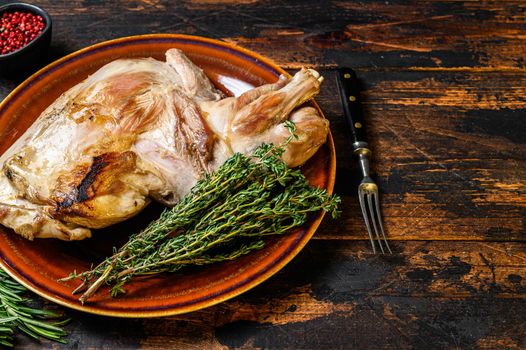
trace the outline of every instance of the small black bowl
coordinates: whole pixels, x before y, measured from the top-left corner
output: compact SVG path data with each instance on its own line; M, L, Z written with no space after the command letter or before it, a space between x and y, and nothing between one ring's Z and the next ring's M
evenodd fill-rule
M48 13L39 7L30 4L22 3L12 3L0 7L0 18L6 12L13 12L18 11L29 12L35 15L40 15L45 20L45 27L41 34L19 50L3 55L0 54L0 75L11 76L15 76L22 73L22 71L36 67L45 55L51 41L52 25L52 20Z

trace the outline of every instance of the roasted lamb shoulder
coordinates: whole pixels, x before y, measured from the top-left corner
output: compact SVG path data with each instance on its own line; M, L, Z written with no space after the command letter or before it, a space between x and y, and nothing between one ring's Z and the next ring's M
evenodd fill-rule
M288 144L283 158L290 167L299 166L310 158L325 141L328 133L328 123L314 108L300 106L318 93L323 78L313 69L302 69L291 78L281 76L277 82L252 89L237 97L226 97L216 89L201 69L192 63L179 49L169 49L166 54L166 63L150 58L116 60L104 66L85 80L64 93L42 113L34 123L0 159L0 223L29 239L36 237L52 237L64 240L77 240L89 237L91 228L102 228L125 220L140 212L152 199L173 206L207 172L213 171L235 152L249 153L262 143L280 144L291 135L283 123L287 120L294 121L299 138Z

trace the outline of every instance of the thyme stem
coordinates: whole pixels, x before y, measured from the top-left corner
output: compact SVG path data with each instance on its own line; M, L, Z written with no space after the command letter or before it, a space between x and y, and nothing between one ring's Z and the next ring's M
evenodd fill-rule
M302 225L308 220L309 214L324 210L336 217L340 200L338 196L331 196L324 190L310 186L307 180L299 170L289 169L280 157L283 153L283 148L277 148L271 145L262 145L255 150L251 158L238 153L232 156L216 171L203 177L176 206L164 212L144 230L131 236L128 242L110 257L91 270L78 274L74 273L65 279L80 278L83 286L90 286L79 300L85 303L104 283L112 285L111 294L115 296L124 292L123 285L134 277L176 271L187 265L202 265L235 259L265 246L261 236L284 234L294 228ZM239 239L245 244L235 244Z

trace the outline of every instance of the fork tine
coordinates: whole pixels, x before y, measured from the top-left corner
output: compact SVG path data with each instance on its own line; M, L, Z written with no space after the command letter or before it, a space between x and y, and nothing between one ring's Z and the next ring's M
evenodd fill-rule
M375 218L373 205L372 200L374 193L367 193L367 197L369 210L371 214L372 221L374 229L377 239L379 245L382 253L383 254L385 253L376 222L377 221Z
M364 201L364 194L359 191L358 190L358 195L361 208L361 209L367 229L373 251L373 254L376 254L376 250L373 236L372 231L370 225L368 216ZM370 213L373 214L373 212Z
M378 220L380 228L384 241L385 244L390 254L392 254L392 251L388 243L385 232L383 227L382 218L379 206L379 194L375 193L376 197L375 196L375 201L376 213Z

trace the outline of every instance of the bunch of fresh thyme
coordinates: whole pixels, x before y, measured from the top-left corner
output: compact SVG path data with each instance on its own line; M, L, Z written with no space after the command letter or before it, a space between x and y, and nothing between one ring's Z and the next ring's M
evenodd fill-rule
M93 269L79 274L75 272L63 280L78 278L83 282L73 293L86 290L79 300L85 303L104 283L112 285L111 296L124 293L123 285L134 277L176 271L187 265L202 265L234 259L264 246L262 236L283 234L295 227L303 225L308 219L308 214L324 210L335 217L338 212L339 197L330 195L324 190L312 187L299 170L290 170L280 157L285 151L272 145L263 145L256 149L251 158L238 153L229 158L218 170L204 177L192 189L176 206L163 212L159 218L142 231L131 236L128 242L115 253Z
M67 320L53 322L45 321L60 317L58 313L43 309L28 307L30 300L23 298L23 294L26 293L26 289L22 286L10 278L4 271L0 269L0 345L7 347L13 347L13 336L16 330L20 330L34 339L44 338L65 343L66 332L60 327L69 321Z

